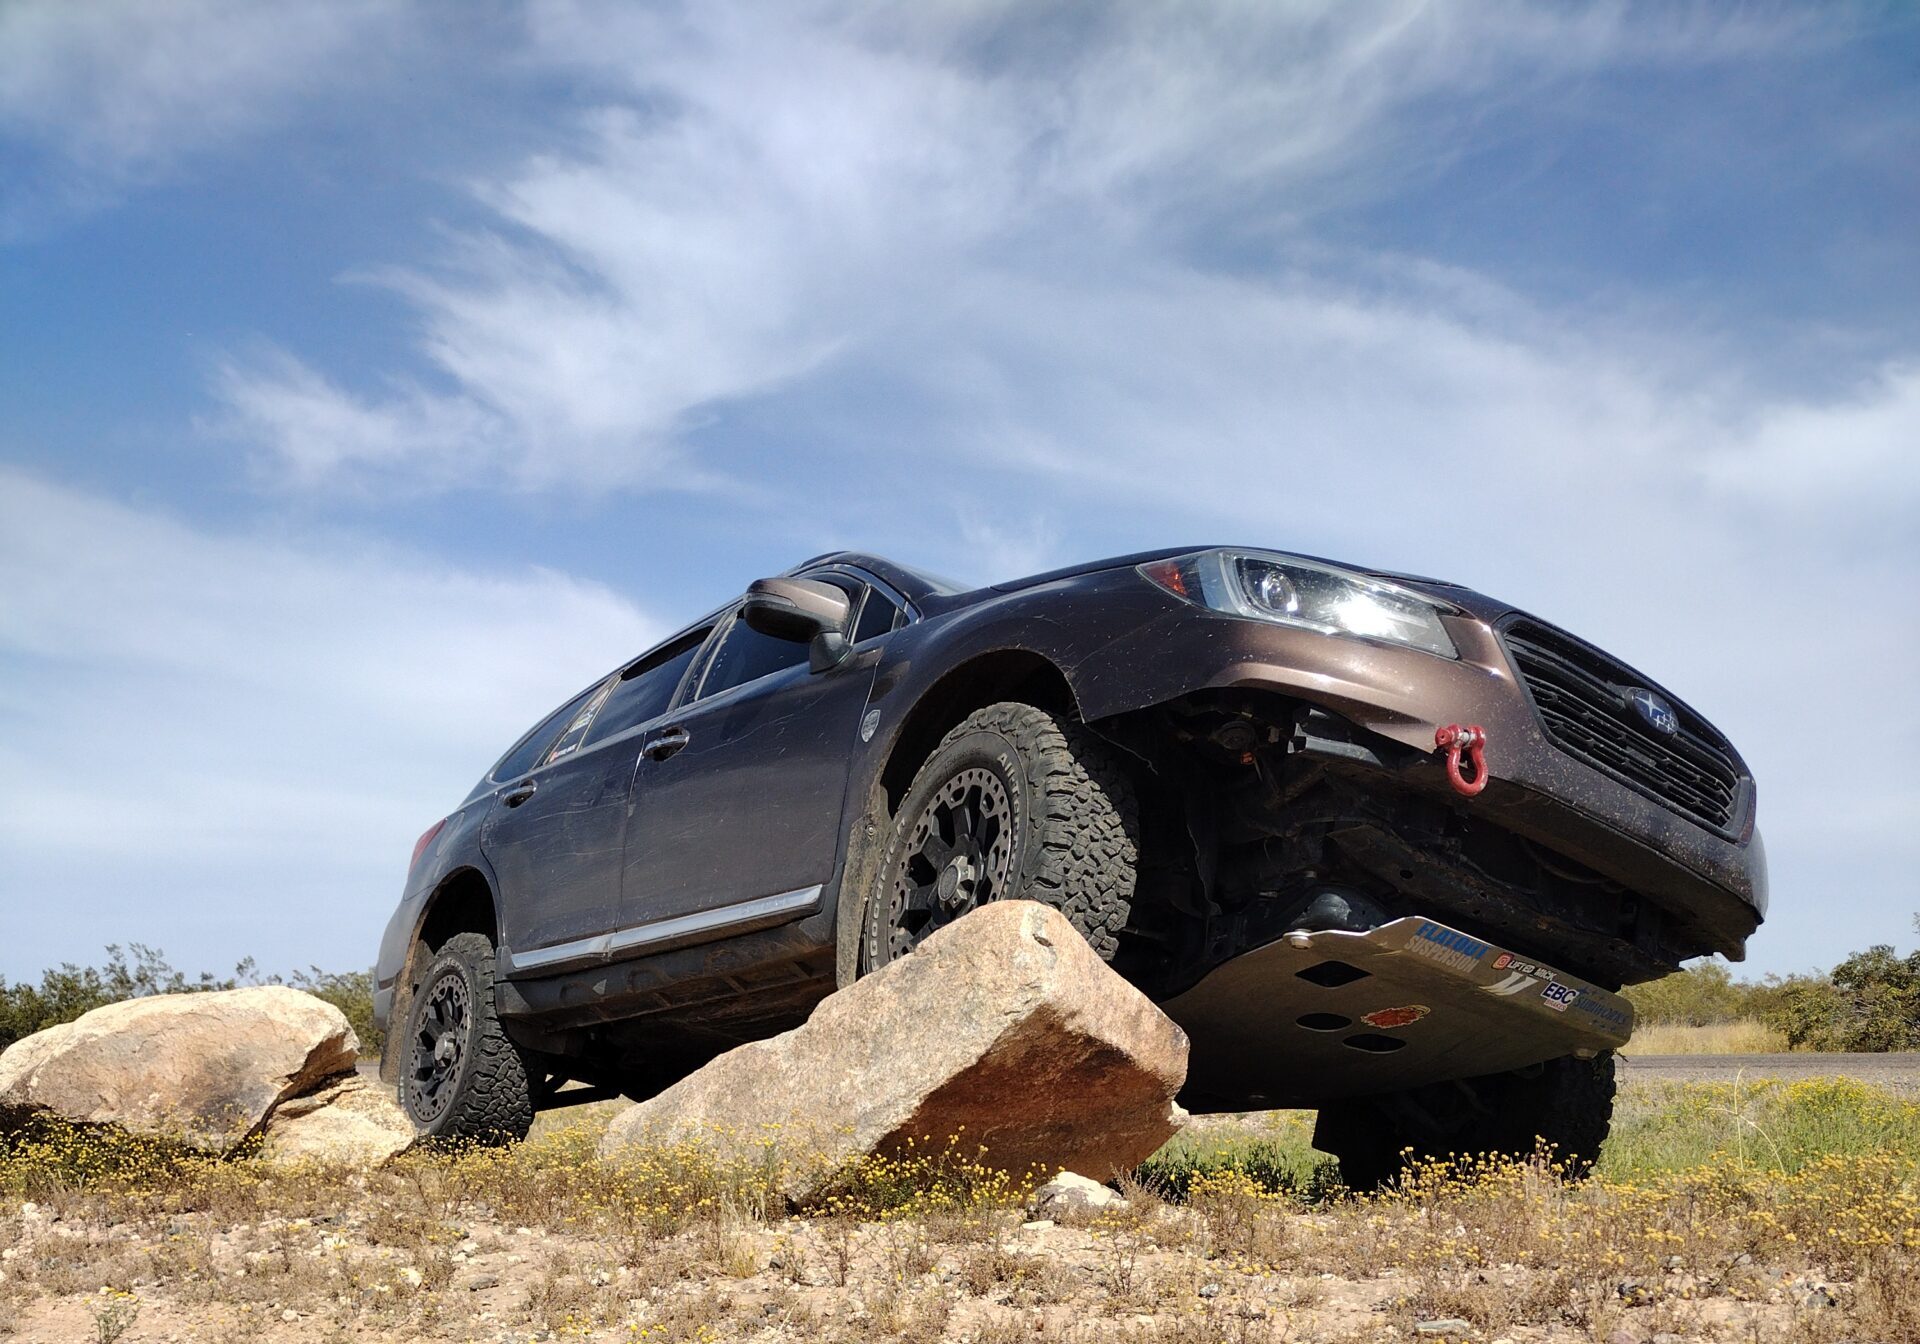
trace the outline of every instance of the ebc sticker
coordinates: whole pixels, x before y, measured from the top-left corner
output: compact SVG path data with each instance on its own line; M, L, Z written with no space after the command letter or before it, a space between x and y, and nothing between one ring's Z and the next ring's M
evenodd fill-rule
M1540 998L1557 1011L1564 1012L1580 998L1580 991L1555 981L1550 981L1543 987Z

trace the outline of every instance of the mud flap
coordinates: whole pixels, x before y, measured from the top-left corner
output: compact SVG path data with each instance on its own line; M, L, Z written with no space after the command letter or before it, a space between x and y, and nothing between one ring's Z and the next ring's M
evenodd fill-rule
M1421 917L1405 917L1364 933L1329 931L1292 934L1219 965L1188 991L1160 1005L1192 1038L1188 1083L1181 1101L1195 1111L1317 1106L1326 1101L1387 1093L1434 1082L1495 1074L1575 1053L1611 1050L1624 1044L1633 1028L1633 1008L1625 998L1554 968Z

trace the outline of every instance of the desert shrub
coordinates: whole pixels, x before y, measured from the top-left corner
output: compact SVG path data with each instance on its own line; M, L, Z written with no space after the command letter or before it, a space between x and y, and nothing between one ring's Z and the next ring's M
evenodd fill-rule
M1770 982L1755 992L1757 1015L1785 1035L1792 1047L1820 1050L1877 1051L1920 1049L1920 950L1901 958L1889 945L1878 945L1844 959L1828 976L1797 976Z
M10 985L0 976L0 1050L24 1036L75 1019L99 1006L153 994L226 989L254 980L252 962L242 962L232 977L220 979L205 971L193 979L170 965L160 951L133 942L124 949L118 945L108 945L106 966L81 968L69 963L43 973L39 984Z
M1875 1052L1920 1049L1920 950L1901 957L1891 945L1881 944L1850 955L1827 974L1769 977L1760 983L1735 981L1725 965L1714 960L1626 991L1641 1025L1707 1027L1754 1019L1782 1035L1793 1049Z
M373 1013L373 976L370 971L328 972L313 967L305 972L297 972L288 977L286 983L336 1006L344 1015L360 1040L362 1054L369 1057L378 1056L384 1047L385 1033L376 1026Z
M27 1035L73 1020L94 1009L116 1002L153 995L222 990L261 983L285 983L339 1007L361 1040L364 1054L378 1054L385 1036L374 1025L372 1007L373 982L371 972L328 973L316 967L285 977L259 975L251 958L239 963L231 976L219 977L204 971L192 977L170 965L161 951L138 943L108 945L103 967L81 967L68 963L43 973L38 984L10 984L0 976L0 1051Z
M1746 1015L1750 986L1734 981L1726 964L1711 960L1656 981L1627 988L1624 995L1633 1003L1639 1023L1650 1025L1681 1025L1698 1027L1730 1022Z
M1335 1160L1311 1147L1309 1113L1289 1112L1260 1132L1190 1130L1178 1135L1133 1172L1133 1179L1168 1200L1185 1201L1197 1186L1224 1179L1245 1182L1265 1193L1289 1195L1303 1201L1315 1201L1338 1186Z

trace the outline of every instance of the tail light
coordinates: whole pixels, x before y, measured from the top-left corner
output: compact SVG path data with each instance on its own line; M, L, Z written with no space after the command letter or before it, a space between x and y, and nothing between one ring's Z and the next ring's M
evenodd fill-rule
M409 876L417 866L424 853L446 825L447 819L443 818L434 823L420 835L414 846L408 869Z

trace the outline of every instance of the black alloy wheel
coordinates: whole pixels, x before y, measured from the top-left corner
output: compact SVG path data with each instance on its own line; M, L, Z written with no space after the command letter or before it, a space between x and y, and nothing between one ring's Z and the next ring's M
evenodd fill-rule
M499 1144L524 1138L533 1123L536 1071L505 1031L494 1009L495 950L482 933L460 933L448 939L432 958L415 989L405 1022L399 1096L403 1109L423 1135L437 1139Z
M426 1002L414 1033L404 1085L408 1091L407 1109L417 1123L430 1126L444 1115L453 1099L472 1032L472 1000L466 979L457 968L446 968L439 977L420 991Z
M888 849L865 907L859 956L862 975L909 954L931 935L988 901L1023 898L1058 908L1103 958L1112 960L1131 910L1138 869L1138 807L1130 775L1110 745L1075 721L1029 704L1006 701L977 710L950 731L923 763L899 804Z
M913 826L890 893L888 961L907 954L938 927L1007 892L1018 826L1008 783L994 770L981 767L963 768L938 789Z

